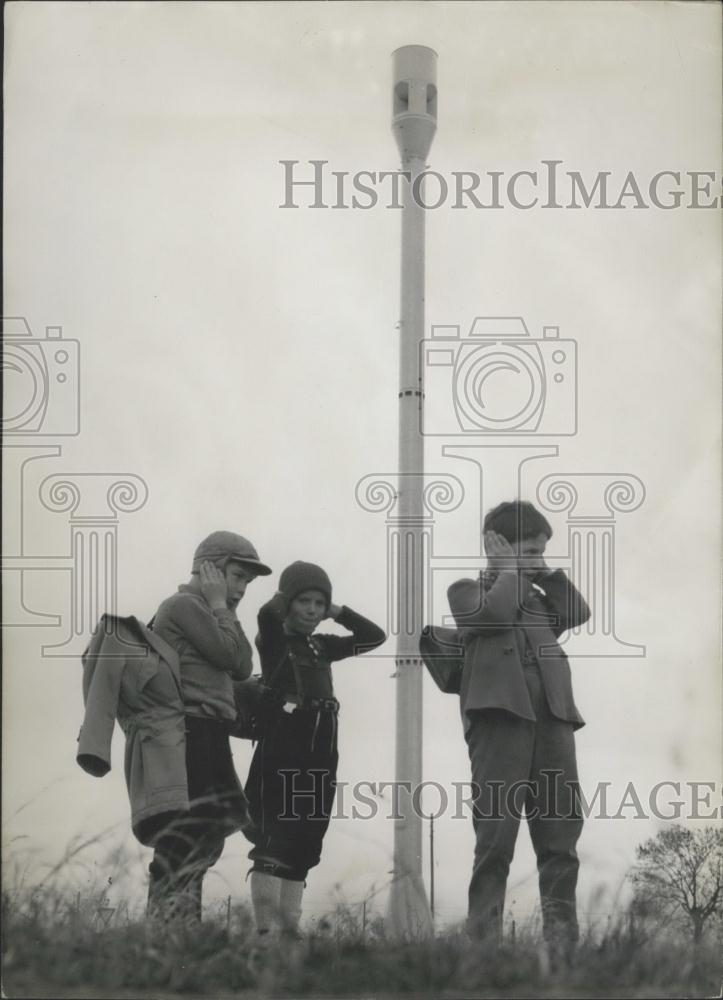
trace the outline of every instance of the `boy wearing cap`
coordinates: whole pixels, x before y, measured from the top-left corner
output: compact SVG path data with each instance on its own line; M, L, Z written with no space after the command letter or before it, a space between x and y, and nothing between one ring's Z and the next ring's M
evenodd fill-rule
M217 531L208 536L195 550L190 581L162 603L152 623L153 630L178 653L186 726L186 764L190 812L159 834L150 868L149 913L166 917L184 917L200 921L203 876L221 855L225 837L248 823L247 803L233 766L229 742L229 728L236 716L232 679L245 680L252 670L252 650L236 616L236 609L254 577L271 573L249 541L233 532Z
M570 958L578 935L575 898L579 863L575 847L581 832L574 731L584 724L573 699L569 663L556 638L588 620L591 610L562 570L549 570L542 556L553 531L544 516L528 501L514 501L501 504L486 514L483 527L488 566L478 579L459 580L447 590L450 607L463 638L465 652L460 694L462 718L471 765L474 801L475 857L469 891L468 933L485 947L494 949L501 940L506 883L522 811L526 814L537 861L544 937L552 958Z
M384 630L347 607L332 603L332 585L326 572L316 564L298 561L287 567L280 576L278 593L259 610L257 643L264 681L276 691L279 706L255 750L246 787L253 826L244 832L255 844L248 857L252 860L251 893L258 933L267 934L278 917L283 932L295 937L301 913L301 900L308 871L319 863L323 838L328 827L334 797L338 757L338 703L334 696L330 663L376 648L386 639ZM350 637L313 633L322 620L329 617L351 632Z

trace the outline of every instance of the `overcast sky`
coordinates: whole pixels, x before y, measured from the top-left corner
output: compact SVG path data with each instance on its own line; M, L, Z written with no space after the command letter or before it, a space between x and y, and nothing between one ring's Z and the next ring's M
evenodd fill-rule
M133 853L128 890L139 901L149 852L133 848L122 768L122 735L115 733L113 771L99 782L80 771L73 758L82 709L79 659L43 656L41 648L66 636L71 596L69 515L42 507L38 486L50 474L134 474L147 484L148 502L118 519L118 610L145 618L187 577L194 547L211 530L224 527L248 535L276 573L251 585L239 613L248 634L286 563L307 558L328 568L336 599L386 624L386 523L356 503L355 486L364 475L393 473L396 466L400 211L384 207L342 210L284 209L283 160L327 160L329 171L394 171L399 163L391 130L391 50L412 42L438 52L439 125L428 163L439 173L535 170L552 158L589 181L609 170L616 192L630 170L644 189L657 171L715 171L720 179L720 7L705 3L395 3L17 4L6 6L5 315L26 317L37 339L52 325L79 344L80 434L14 438L25 458L62 448L31 463L21 497L16 447L5 461L5 551L20 555L19 510L25 521L24 555L39 557L41 571L25 573L25 608L62 617L60 626L40 628L36 618L4 631L3 779L6 848L38 865L57 860L72 837L109 828ZM616 519L615 591L617 635L646 649L644 658L583 658L572 663L576 700L588 723L576 738L583 787L610 780L619 796L632 779L644 795L657 781L720 781L721 733L719 557L720 231L717 211L693 208L686 178L680 209L568 210L455 210L451 200L427 214L427 324L469 327L476 316L522 316L535 339L551 324L578 347L578 432L551 440L559 454L530 462L521 489L532 500L543 475L581 473L634 474L645 486L644 503ZM341 707L340 781L393 779L394 645L334 668ZM389 881L393 825L380 818L332 823L321 866L310 875L308 914L324 911L339 884L350 901ZM436 516L435 556L479 554L479 511L510 496L509 451L484 458L484 496L474 465L441 452L451 437L429 440L427 468L459 478L466 494L458 510ZM581 909L594 912L610 904L640 841L660 824L629 818L588 821L581 839ZM425 778L448 786L469 776L456 700L425 681ZM471 822L443 817L436 824L437 910L444 921L463 917L473 844ZM208 883L208 895L247 898L245 844L237 835ZM534 863L527 832L522 829L507 900L521 917L535 902ZM469 569L435 574L433 619L446 615L445 585ZM13 570L5 580L6 623L15 624L21 574ZM552 556L566 556L566 515L553 512ZM237 770L245 779L251 744L233 742ZM66 403L51 397L47 420L63 421ZM9 404L27 389L8 378Z

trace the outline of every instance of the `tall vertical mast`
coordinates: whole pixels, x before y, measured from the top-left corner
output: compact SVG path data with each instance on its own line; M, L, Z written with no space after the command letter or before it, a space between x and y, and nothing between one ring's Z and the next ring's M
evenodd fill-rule
M396 781L410 782L413 789L422 782L422 664L419 657L418 638L422 627L424 571L422 541L423 507L422 497L424 465L420 415L422 404L420 361L420 344L425 332L425 211L421 202L420 181L415 181L424 170L436 127L437 94L436 81L436 52L424 46L412 45L399 48L393 54L393 130L401 156L403 170L409 174L402 211L399 427L399 461L398 510L401 549L398 561L398 633L396 667ZM400 818L395 820L394 877L391 888L390 913L395 933L406 936L429 934L433 928L422 876L422 816L414 814L409 797L400 796Z

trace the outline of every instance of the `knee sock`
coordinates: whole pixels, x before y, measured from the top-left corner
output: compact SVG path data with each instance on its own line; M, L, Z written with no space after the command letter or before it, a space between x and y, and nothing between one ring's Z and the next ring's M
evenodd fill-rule
M275 876L262 872L252 871L250 875L251 893L256 928L259 933L267 933L272 930L279 915L282 880Z
M304 881L293 881L285 879L281 881L280 910L282 930L293 933L297 932L302 910L301 901L305 885Z

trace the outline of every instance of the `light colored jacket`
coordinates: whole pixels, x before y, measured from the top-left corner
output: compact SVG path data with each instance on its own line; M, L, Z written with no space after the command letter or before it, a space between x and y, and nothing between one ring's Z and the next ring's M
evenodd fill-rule
M552 715L579 728L585 724L573 700L570 668L566 655L556 639L565 631L585 622L591 614L586 602L562 570L557 570L542 580L539 588L519 574L506 572L483 574L480 580L464 579L452 584L448 591L449 605L466 647L460 688L461 708L465 732L470 727L470 712L481 709L502 709L524 719L536 720L524 676L522 664L527 641L537 658L547 701Z
M130 803L133 832L141 843L152 845L153 838L144 835L143 821L163 813L175 814L189 810L186 758L185 721L178 656L168 644L134 617L103 616L82 658L85 713L78 741L77 763L88 773L97 777L105 775L111 769L111 743L115 722L119 723L126 737L124 768Z

